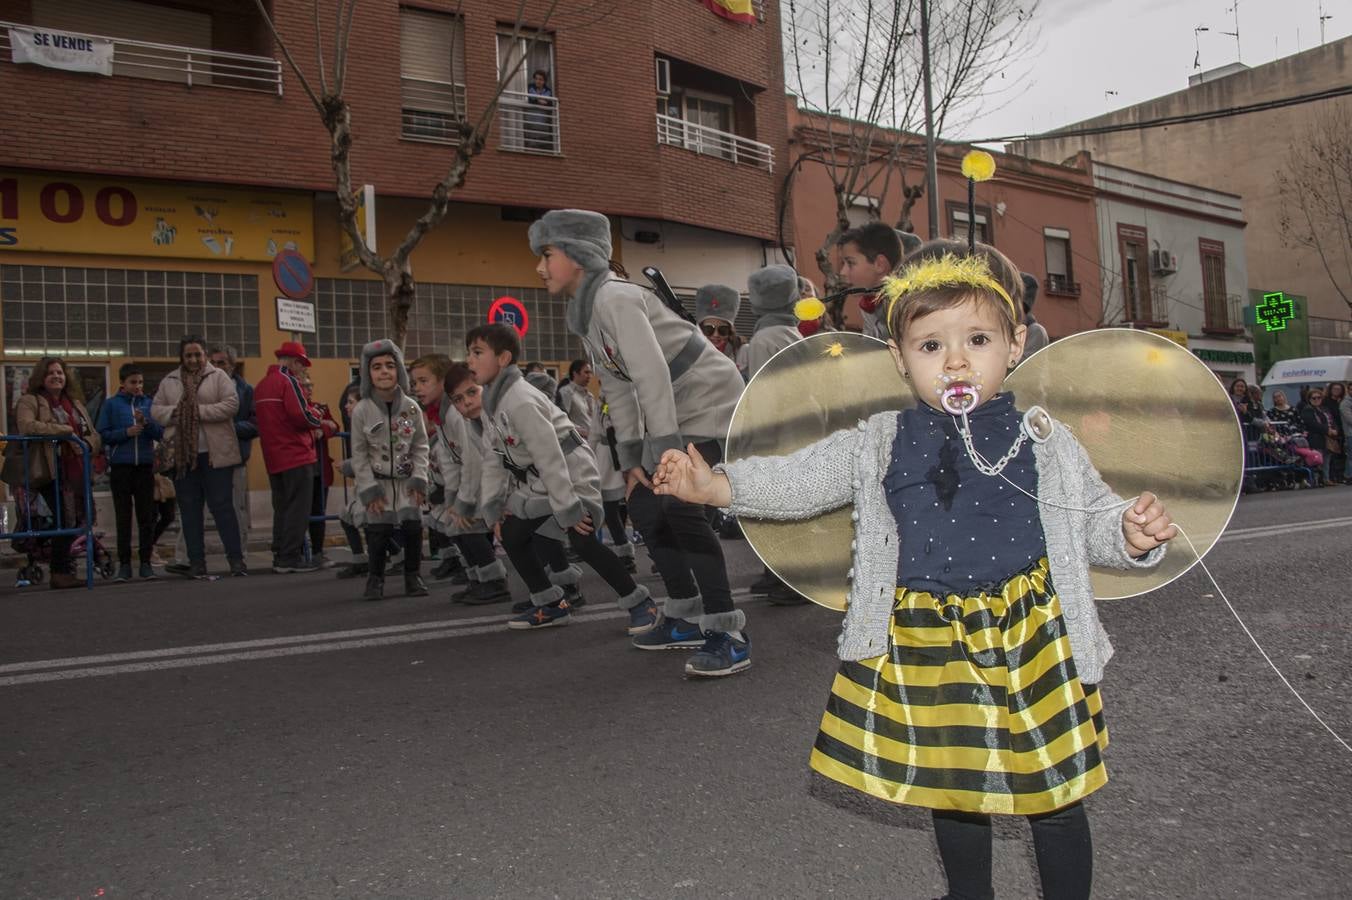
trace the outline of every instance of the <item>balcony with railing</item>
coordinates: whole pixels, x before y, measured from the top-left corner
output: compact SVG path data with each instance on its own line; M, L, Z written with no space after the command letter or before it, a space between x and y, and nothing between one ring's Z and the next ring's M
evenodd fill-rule
M156 43L60 30L61 34L74 38L85 39L100 45L111 44L111 73L113 77L126 77L169 82L194 87L212 87L282 94L283 86L281 62L273 58L195 47ZM7 62L13 59L13 30L44 31L42 27L0 21L0 61Z
M733 163L773 171L773 148L769 145L733 134L659 113L656 115L658 143L682 148L701 154L718 157Z
M405 139L438 143L458 143L461 138L461 130L466 114L466 85L451 82L419 78L401 77L401 136Z
M561 155L559 104L558 98L505 90L500 97L498 113L501 149L518 152L548 155Z
M1081 286L1079 282L1070 280L1069 276L1062 274L1049 274L1044 283L1044 290L1048 296L1071 298L1078 298L1081 294Z
M1243 315L1244 300L1239 295L1202 292L1197 296L1204 311L1204 322L1202 330L1205 334L1221 336L1240 336L1246 331Z

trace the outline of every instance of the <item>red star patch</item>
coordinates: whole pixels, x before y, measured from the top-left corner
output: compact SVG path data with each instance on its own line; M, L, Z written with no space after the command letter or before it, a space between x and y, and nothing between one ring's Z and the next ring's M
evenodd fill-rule
M516 446L516 439L510 435L505 436L505 443L509 446Z

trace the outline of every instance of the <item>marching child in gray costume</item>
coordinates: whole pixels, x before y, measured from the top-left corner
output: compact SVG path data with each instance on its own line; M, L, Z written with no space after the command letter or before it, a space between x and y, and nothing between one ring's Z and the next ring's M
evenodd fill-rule
M439 425L434 427L433 456L438 462L446 495L446 505L437 512L436 528L454 540L466 561L467 588L451 596L453 601L473 605L484 605L510 599L505 567L494 552L490 536L491 530L479 514L480 492L484 447L480 432L466 416L478 417L480 390L464 363L453 363L442 378L446 393L446 405L442 410Z
M358 497L365 505L369 574L363 600L383 600L385 552L397 525L402 530L405 544L404 569L405 594L409 596L426 596L428 592L419 574L422 540L421 513L428 487L429 443L423 411L409 392L409 383L401 351L393 342L383 338L366 345L362 350L361 399L353 411L351 431L352 463Z
M748 291L751 304L758 317L753 335L748 344L748 379L754 376L769 359L782 349L801 340L803 336L797 328L798 320L793 312L793 306L799 297L799 279L795 270L785 265L771 265L752 273L748 281Z
M615 277L610 271L611 227L605 215L583 210L553 210L530 226L531 250L541 256L537 269L551 295L568 297L566 319L569 329L581 338L598 369L617 434L617 452L630 489L629 511L669 591L664 620L634 642L642 649L701 648L686 664L687 675L727 676L750 666L751 660L744 613L734 608L721 544L702 506L653 494L649 475L665 450L694 447L711 463L722 458L724 438L745 383L734 362L718 351L693 324L674 313L653 292Z
M508 622L511 629L532 630L569 623L570 605L561 587L553 583L533 548L536 531L546 524L556 528L560 537L565 530L572 549L617 592L619 606L629 612L629 634L645 632L656 623L659 613L646 588L636 584L619 559L593 536L604 515L594 453L552 399L526 382L516 362L521 342L514 327L500 324L481 325L467 333L468 365L477 383L484 387L482 423L490 452L484 463L481 512L486 522L499 525L499 536L511 562L529 589L533 607Z

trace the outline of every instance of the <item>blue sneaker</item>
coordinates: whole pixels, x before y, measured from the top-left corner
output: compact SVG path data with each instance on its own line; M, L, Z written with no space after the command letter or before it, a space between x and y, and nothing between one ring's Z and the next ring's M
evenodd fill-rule
M653 601L649 598L629 609L629 623L627 627L627 633L631 636L647 634L654 630L662 619L662 615Z
M685 673L690 676L714 677L731 675L749 668L751 664L749 637L743 629L740 639L730 632L704 632L705 641L703 647L686 662Z
M531 610L512 618L508 622L508 628L515 630L536 630L547 627L567 625L570 620L570 606L565 598L555 603L540 607L535 607Z
M670 619L663 616L656 626L634 638L633 645L641 649L655 650L688 649L702 647L705 642L704 635L696 624L683 619Z

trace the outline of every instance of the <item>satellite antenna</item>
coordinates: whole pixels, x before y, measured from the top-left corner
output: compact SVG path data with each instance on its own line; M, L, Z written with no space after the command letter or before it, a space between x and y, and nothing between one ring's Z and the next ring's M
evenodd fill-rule
M1200 42L1199 33L1209 31L1208 26L1200 25L1194 28L1195 49L1196 51L1193 66L1194 70L1201 68L1200 63Z
M1325 14L1323 10L1323 5L1322 0L1319 0L1318 9L1319 13L1320 39L1321 47L1325 41L1325 22L1333 17L1332 14Z
M1237 46L1237 57L1238 61L1242 62L1242 45L1240 44L1239 21L1238 14L1239 4L1239 0L1235 0L1234 5L1227 10L1234 13L1235 30L1232 32L1220 32L1223 34L1235 37Z

